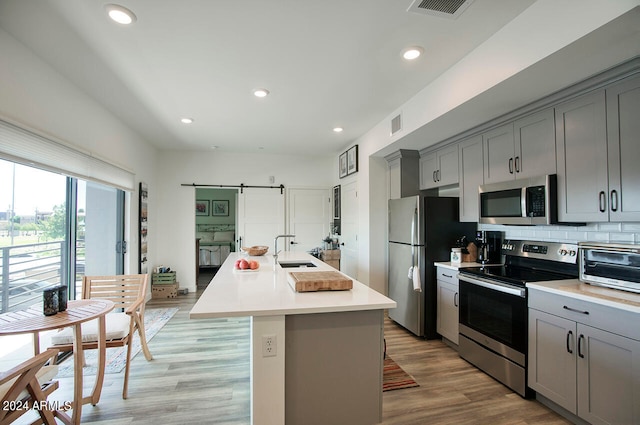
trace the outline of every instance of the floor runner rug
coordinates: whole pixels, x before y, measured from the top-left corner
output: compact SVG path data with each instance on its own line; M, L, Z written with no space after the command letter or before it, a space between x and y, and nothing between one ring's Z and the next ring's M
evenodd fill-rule
M388 391L408 388L417 387L420 385L393 360L388 356L384 359L383 382L383 391Z
M155 309L145 309L145 331L147 344L158 332L175 314L180 309L176 308L155 308ZM126 364L126 355L127 347L120 347L108 348L106 352L106 361L105 374L112 374L122 372ZM85 350L85 357L86 365L84 369L84 375L95 375L97 367L98 354L97 350ZM73 376L74 372L73 356L70 356L59 365L57 377L68 377ZM133 339L132 352L132 360L141 350L141 343L137 332Z

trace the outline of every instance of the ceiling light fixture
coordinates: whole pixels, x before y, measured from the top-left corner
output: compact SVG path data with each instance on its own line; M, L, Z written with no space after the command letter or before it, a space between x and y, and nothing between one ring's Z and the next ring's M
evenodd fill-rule
M108 4L104 6L107 11L109 17L114 21L120 24L124 25L128 25L134 23L137 19L136 15L130 10L122 6L114 4Z
M195 121L191 118L185 117L183 119L182 117L180 121L184 124L190 124L194 122Z
M270 93L267 89L262 88L254 90L253 94L257 97L261 98L265 97Z
M336 127L332 129L334 130L333 131L337 133L341 133L343 130L343 128L341 127Z
M424 51L423 47L413 46L408 48L404 49L402 55L404 59L409 60L414 60L418 58Z

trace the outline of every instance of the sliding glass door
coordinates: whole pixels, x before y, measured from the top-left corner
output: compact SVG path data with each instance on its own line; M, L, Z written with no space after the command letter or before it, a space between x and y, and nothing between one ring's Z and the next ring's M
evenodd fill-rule
M83 274L106 275L123 273L124 255L126 248L124 241L124 191L93 182L73 178L0 159L0 312L14 311L25 308L41 300L42 289L62 284L68 287L71 300L81 297L81 283Z

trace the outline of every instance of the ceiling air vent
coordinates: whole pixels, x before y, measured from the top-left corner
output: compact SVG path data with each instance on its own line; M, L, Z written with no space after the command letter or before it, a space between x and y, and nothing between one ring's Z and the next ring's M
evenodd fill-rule
M414 1L407 10L407 11L416 13L448 18L455 19L459 17L474 0L414 0Z
M400 114L391 119L391 136L402 129L402 123L401 114Z

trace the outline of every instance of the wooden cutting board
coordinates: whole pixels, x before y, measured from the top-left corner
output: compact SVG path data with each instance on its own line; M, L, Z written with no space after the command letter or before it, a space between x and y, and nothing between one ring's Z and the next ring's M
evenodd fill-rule
M353 281L341 273L336 271L306 271L302 272L288 272L288 281L294 290L298 292L328 291L339 290L350 290L353 286Z

